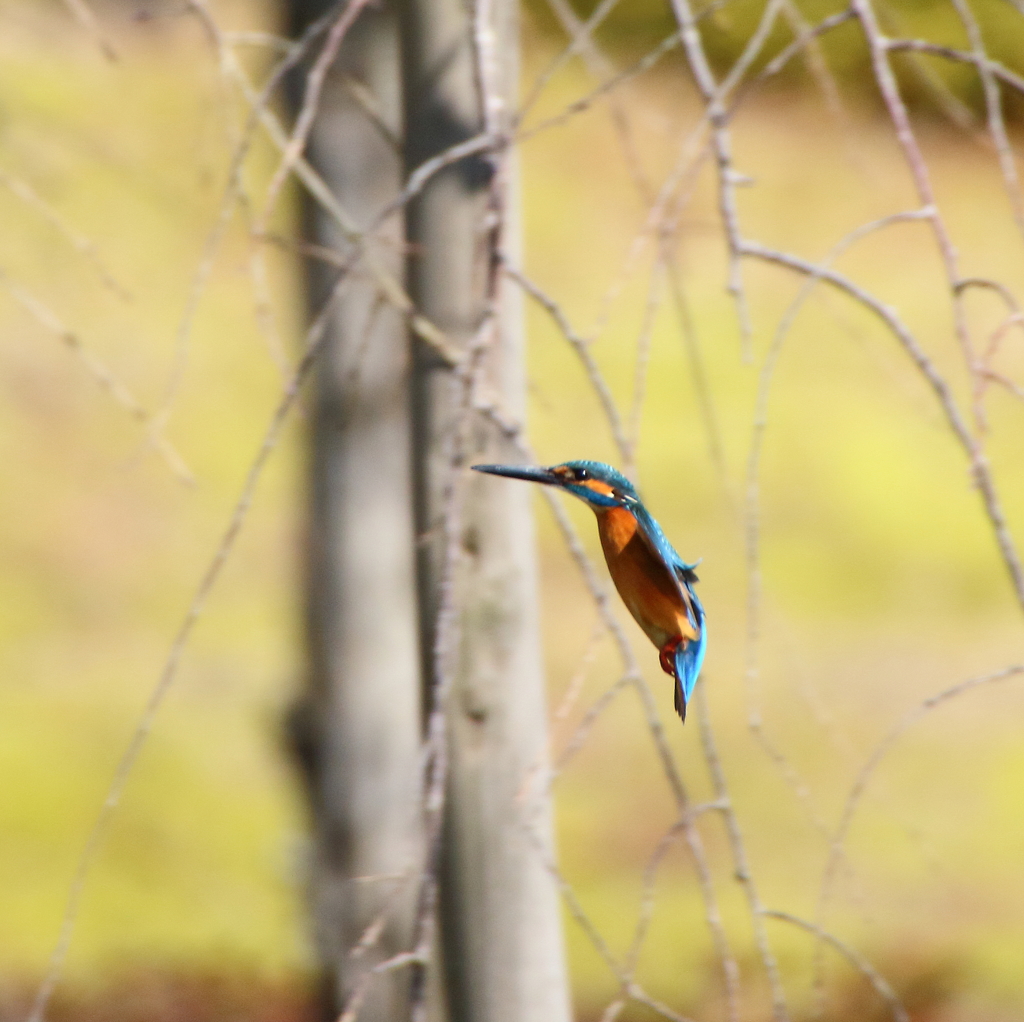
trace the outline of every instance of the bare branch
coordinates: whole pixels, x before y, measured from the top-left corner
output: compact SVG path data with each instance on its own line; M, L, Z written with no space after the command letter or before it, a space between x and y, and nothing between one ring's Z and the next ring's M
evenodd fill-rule
M367 5L370 0L348 0L337 16L328 33L322 49L306 78L306 86L302 104L291 136L266 192L264 210L260 220L260 229L265 229L268 218L275 205L280 190L303 152L318 109L320 96L328 70L333 62L348 31Z
M59 936L46 973L35 998L28 1022L43 1022L47 1007L61 975L70 945L87 879L129 778L153 727L158 713L176 678L185 648L241 532L263 471L278 442L289 414L316 360L333 303L345 281L343 274L320 314L307 331L305 352L273 413L257 453L250 466L240 494L218 546L202 577L172 643L157 681L151 690L142 714L115 771L102 805L78 860L61 922Z
M34 209L46 220L86 259L90 262L104 285L125 302L130 302L132 297L128 290L116 280L106 266L94 242L70 227L55 209L47 202L26 182L5 172L0 169L0 183L25 204Z
M112 62L119 60L117 52L101 28L93 10L85 0L63 0L64 4L79 23L94 39L106 59Z
M781 7L779 0L768 0L760 22L741 55L719 88L706 55L689 0L671 0L691 70L704 101L717 163L720 209L730 252L729 290L736 303L745 357L751 359L751 329L740 269L740 250L742 245L735 200L735 186L743 179L734 171L725 99L760 53L769 36Z
M837 83L829 68L820 44L819 33L806 20L796 3L791 0L783 0L783 14L793 30L796 40L803 52L807 66L819 89L831 114L835 119L845 122L846 118Z
M669 251L666 258L666 269L671 297L687 357L704 430L710 459L718 474L722 485L730 500L732 500L731 487L719 422L696 329L693 321L676 260ZM667 240L663 247L668 248Z
M600 0L585 22L581 21L565 0L555 0L550 5L563 24L568 28L571 37L569 43L537 78L520 107L518 119L524 119L553 77L578 53L587 54L592 62L600 63L604 78L611 77L610 66L593 44L592 34L614 9L620 0Z
M908 112L889 61L889 50L870 0L851 0L851 6L857 14L869 46L875 79L887 109L922 206L932 211L931 224L951 292L956 335L968 370L973 373L977 365L976 356L958 286L960 278L956 250L939 210L930 178L930 173L912 128ZM1024 588L1020 592L1024 603Z
M984 506L1019 603L1024 609L1024 571L1006 521L986 456L974 439L956 404L949 386L922 348L894 311L846 277L832 270L752 242L744 242L743 254L779 264L809 275L816 276L848 294L876 315L898 339L934 392L952 431L968 458L975 484L981 493Z
M902 1003L889 984L864 957L832 934L813 923L786 912L765 909L761 911L764 917L783 921L799 927L813 934L820 940L830 945L867 979L873 988L889 1007L895 1022L910 1022L910 1017Z
M24 309L44 328L58 337L77 357L97 384L121 407L147 428L147 436L173 473L185 484L194 485L195 478L181 456L167 439L157 430L155 418L146 411L125 384L117 378L109 368L84 345L78 334L63 324L57 315L22 286L10 280L6 273L0 269L0 283L17 302Z
M1021 195L1020 184L1013 152L1008 137L1002 110L1002 100L998 84L990 64L979 25L967 0L951 0L968 36L977 69L982 82L985 99L989 132L996 149L1005 185L1019 233L1024 237L1024 200Z
M979 54L966 52L919 39L886 38L882 40L885 49L891 52L909 51L934 55L957 61L974 64L981 71L983 69L995 78L1010 86L1016 91L1024 94L1024 78L1007 68L999 62Z
M576 353L600 401L616 444L624 460L628 461L630 456L630 441L625 432L615 401L605 380L590 351L590 343L574 331L567 317L558 304L518 270L505 261L503 271L540 305L544 308Z
M541 133L562 125L572 117L589 109L599 99L610 94L629 81L643 74L655 66L663 56L680 45L679 34L674 32L631 66L604 81L590 92L569 104L558 113L528 128L522 128L517 131L515 138L517 142L526 141Z
M748 709L748 724L757 741L807 808L812 821L820 832L827 834L827 829L812 805L809 789L766 733L762 716L758 686L762 580L760 564L760 466L766 429L769 397L776 367L785 341L797 316L821 278L821 274L858 241L872 233L898 223L926 220L930 215L930 209L893 214L859 227L845 236L807 278L792 302L781 317L759 375L747 469L745 520L747 572L748 577L746 677Z
M640 673L624 630L611 611L606 591L599 581L595 570L556 495L545 488L543 492L566 543L602 616L615 640L625 667L622 683L631 682L640 696L647 725L667 779L674 796L700 887L708 926L722 972L730 1022L737 1022L739 1015L739 967L731 950L719 907L702 838L692 817L688 815L692 808L676 764L667 743L650 691Z
M628 420L628 446L625 468L627 475L636 478L636 453L639 440L654 324L661 302L662 269L661 265L665 250L664 245L659 251L659 259L651 274L648 292L636 347L632 403Z
M717 801L721 804L721 812L725 823L734 865L735 878L743 890L751 916L756 946L770 986L774 1018L779 1022L785 1022L790 1018L777 961L771 948L762 921L764 907L760 899L751 870L739 821L731 802L726 779L715 741L708 708L705 684L699 684L697 694L699 724L704 757L710 771Z
M820 885L816 917L818 926L822 925L837 865L856 812L862 800L868 785L879 764L911 727L936 708L976 688L1024 674L1024 664L1016 664L992 673L971 678L947 688L927 698L904 714L875 747L857 774L847 796L843 812L833 838ZM819 942L827 938L819 933Z
M225 236L236 205L242 193L242 169L253 142L255 130L260 120L259 111L265 110L274 91L288 73L303 57L307 50L332 21L329 15L312 24L298 41L289 48L270 76L263 90L251 105L250 113L230 160L227 180L214 223L207 234L202 253L193 276L176 333L174 359L161 407L155 416L155 432L161 433L166 429L176 397L185 377L189 340L196 313L213 268L215 257ZM189 9L197 18L211 42L223 74L244 77L220 27L208 9L207 0L186 0Z
M818 25L804 28L793 41L771 60L753 81L757 81L779 73L786 65L794 57L823 35L853 19L856 15L852 9L847 9L824 19Z

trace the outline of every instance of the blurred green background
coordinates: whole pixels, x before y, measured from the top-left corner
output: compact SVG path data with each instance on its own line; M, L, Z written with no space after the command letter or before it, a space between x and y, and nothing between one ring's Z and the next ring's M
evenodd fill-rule
M0 992L13 1005L46 967L80 849L198 581L215 549L272 411L301 323L296 263L268 245L255 272L244 207L233 214L183 342L190 298L218 212L241 111L196 22L171 7L102 9L114 62L57 6L11 0L0 12L0 655ZM706 166L693 188L673 251L715 408L725 470L710 455L679 318L662 279L641 418L636 471L647 502L685 558L703 557L701 593L713 630L705 674L712 718L761 895L767 906L813 918L829 841L851 783L879 740L921 699L963 679L1024 661L1024 622L960 452L930 391L891 335L844 297L817 288L786 337L772 385L760 482L763 586L757 682L745 682L748 583L742 508L760 368L800 280L779 270L745 263L755 360L743 360L712 181ZM304 424L299 412L272 459L235 551L209 603L90 876L65 975L68 994L84 1003L136 975L251 976L250 987L302 988L314 964L302 904L306 848L302 806L281 742L281 718L302 677L298 553L301 546ZM854 823L827 918L835 932L874 961L923 1019L1014 1019L1024 1011L1024 680L978 688L922 719L881 763ZM629 408L655 253L627 256L648 212L606 107L600 103L521 147L526 268L585 335L603 323L592 350L622 409ZM751 94L733 124L736 166L754 182L737 193L744 236L818 260L854 227L916 203L892 129L879 118L854 41L833 51L846 110L839 116L800 73ZM636 697L625 691L606 712L557 785L560 852L566 874L614 952L625 953L639 909L644 865L675 815ZM930 170L966 276L992 276L1024 295L1024 247L978 112L975 81L958 70L941 82L934 63L905 70ZM949 292L926 224L894 225L859 242L835 264L897 309L967 406L970 388L952 332ZM589 664L574 708L551 727L555 750L620 669L610 638L590 648L598 614L543 504L537 502L551 706L558 706L586 655ZM692 868L678 844L664 860L638 976L652 993L683 1012L717 1012L718 983ZM574 355L541 309L528 308L532 443L545 463L581 456L619 461L599 405ZM620 93L642 175L660 185L698 108L680 60L671 58ZM1024 537L1024 402L995 386L986 394L989 454L1015 537ZM80 351L105 364L148 410L162 407L180 368L166 433L196 479L187 486L148 444L145 430L96 381ZM677 727L657 657L627 621L694 798L712 796L695 726ZM746 913L718 820L703 821L724 911L745 975L759 976ZM566 927L580 1017L595 1019L617 990L613 977L571 920ZM797 1015L811 1010L812 942L800 931L767 921ZM600 38L624 60L670 30L661 13L630 3ZM841 959L827 958L829 1005L837 1018L874 1018L879 1006ZM946 4L903 4L886 14L905 31L960 45ZM580 61L571 61L551 82L529 120L537 123L592 87ZM559 51L549 15L526 17L525 83ZM708 39L723 62L757 13L738 3L722 10ZM966 300L972 327L983 342L1005 317L997 296L976 291ZM237 2L215 8L222 28L273 28L271 8ZM1009 5L983 7L995 55L1012 60L1014 37ZM244 183L256 210L273 163L261 142L247 160ZM995 365L1024 386L1021 328L1007 332ZM786 767L768 757L746 724L753 700ZM74 244L23 191L25 182L88 246ZM590 551L600 557L589 511L569 508ZM250 70L265 69L265 51L252 46ZM960 126L939 115L959 103ZM287 206L275 226L291 233Z

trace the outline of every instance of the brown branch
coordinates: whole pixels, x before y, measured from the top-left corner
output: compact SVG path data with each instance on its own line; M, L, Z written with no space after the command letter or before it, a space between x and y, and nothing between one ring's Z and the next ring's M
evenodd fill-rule
M654 327L662 296L662 277L667 246L663 245L658 249L658 258L650 276L648 292L636 345L632 401L628 419L628 447L623 470L632 478L636 479L636 453L638 448Z
M799 927L816 936L819 940L829 944L866 978L876 992L887 1003L895 1022L911 1022L910 1017L899 998L885 979L861 954L832 934L813 923L786 912L765 909L761 912L764 917L786 922Z
M94 39L97 45L106 59L115 63L119 58L116 50L101 28L94 12L85 0L63 0L65 5L79 23Z
M1012 71L999 62L976 54L918 39L888 38L881 40L886 50L892 52L907 51L934 55L957 61L974 64L980 71L982 67L995 78L1024 94L1024 77Z
M958 285L960 280L956 250L940 212L931 182L929 170L913 130L909 115L889 60L889 49L870 0L851 0L851 6L857 15L868 44L874 76L903 153L922 207L932 210L931 225L952 296L955 335L961 348L968 372L975 373L977 361ZM971 440L979 458L984 458L980 447ZM1020 593L1024 603L1024 587Z
M740 824L732 804L727 782L715 740L708 707L705 684L697 684L698 720L704 757L710 772L715 793L725 825L734 865L734 876L744 893L751 916L755 943L769 983L773 1008L773 1017L779 1022L785 1022L790 1018L777 961L769 943L762 921L764 910L752 873Z
M241 532L263 471L278 442L286 421L319 354L333 306L347 278L342 274L320 312L307 330L304 354L275 408L258 450L249 468L239 496L217 548L202 577L174 638L157 680L150 692L136 728L117 766L103 802L76 865L60 927L58 939L32 1007L28 1022L43 1022L46 1009L61 975L75 927L87 878L131 774L152 729L159 711L176 679L182 657L199 619Z
M848 794L841 817L835 832L820 884L816 918L818 927L822 925L837 865L856 812L874 773L882 760L910 728L934 709L973 689L1010 678L1024 673L1024 664L1016 664L987 675L977 676L951 686L927 698L908 711L889 731L875 747L857 774ZM819 943L825 938L819 934Z
M43 199L28 183L21 179L0 170L0 184L5 187L22 202L35 210L61 234L81 256L90 262L103 284L123 301L132 302L132 295L110 272L101 256L95 243L71 227L50 204Z
M816 276L852 297L877 316L894 335L911 358L935 394L949 426L967 456L975 484L981 494L986 514L993 529L999 549L1019 603L1024 609L1024 571L1006 521L987 459L983 451L975 441L956 403L948 384L915 338L893 310L848 278L830 269L821 267L800 258L751 242L745 242L742 254L778 264L808 275Z
M555 494L544 488L543 494L600 613L615 641L625 668L622 684L630 681L640 696L646 722L666 777L673 794L701 891L707 923L722 972L730 1022L737 1022L739 1015L739 967L731 950L719 907L702 838L694 820L687 815L692 808L686 789L667 743L652 695L641 674L625 632L611 610L609 598L566 513Z
M614 440L623 459L628 461L630 454L630 441L624 430L620 415L611 391L590 351L591 343L578 334L572 327L566 315L559 305L519 270L503 260L504 272L547 312L578 357L601 403Z
M748 581L746 661L745 672L748 708L748 725L756 740L807 807L812 821L818 830L827 835L828 829L813 808L809 789L765 732L758 689L759 673L760 620L762 593L760 561L760 467L767 424L768 404L776 367L785 341L797 316L823 275L842 254L867 235L898 223L921 221L931 216L929 209L893 214L860 226L841 239L808 277L780 319L759 374L747 467L746 498L745 506L746 564Z
M259 222L260 228L264 230L280 191L304 150L318 110L320 97L327 73L335 58L348 31L371 0L349 0L336 14L323 46L307 76L303 99L295 125L279 164L267 188L263 212Z
M736 304L745 358L751 358L751 328L740 268L742 243L735 200L735 186L745 180L734 171L725 99L728 94L739 82L765 45L781 8L780 0L769 0L758 25L721 87L717 84L706 55L689 0L672 0L672 5L692 73L705 104L705 114L710 125L712 142L716 158L720 211L729 247L729 277L728 288Z
M1002 110L1002 100L998 83L991 67L980 27L967 0L950 0L964 27L970 43L975 65L981 79L985 101L989 132L996 149L1004 182L1018 230L1024 238L1024 203L1022 199L1015 159L1008 137Z
M177 450L158 429L157 420L141 404L130 390L105 364L85 346L80 336L64 324L54 312L26 289L10 279L4 271L0 269L0 283L17 303L40 325L55 336L76 356L99 387L134 419L145 427L148 438L175 476L188 485L195 485L195 477Z

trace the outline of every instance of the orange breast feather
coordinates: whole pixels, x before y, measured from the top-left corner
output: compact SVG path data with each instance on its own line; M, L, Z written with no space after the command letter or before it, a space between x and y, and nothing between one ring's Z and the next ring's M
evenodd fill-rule
M599 531L603 549L612 578L621 597L635 619L657 648L661 649L669 640L681 636L686 639L697 638L696 632L689 621L682 595L668 568L653 554L640 533L636 520L627 509L617 507L597 512Z

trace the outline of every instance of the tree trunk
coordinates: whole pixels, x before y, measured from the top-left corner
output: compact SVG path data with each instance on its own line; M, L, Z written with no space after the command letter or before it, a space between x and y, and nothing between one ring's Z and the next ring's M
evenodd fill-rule
M308 580L309 694L296 731L309 768L316 846L311 890L319 947L331 979L333 1008L344 1005L375 963L410 947L417 881L390 880L422 865L420 789L421 675L430 691L441 573L444 503L461 404L459 380L425 345L414 344L412 389L408 376L409 346L401 315L381 297L371 274L356 272L337 301L318 374L312 426L311 509ZM456 585L461 641L448 701L449 769L441 873L441 925L448 1011L453 1022L567 1022L569 1014L557 888L547 869L552 843L549 801L523 795L546 768L545 705L538 632L530 489L474 477L461 520L462 553ZM495 304L495 212L502 221L506 247L518 228L507 163L494 178L495 160L475 157L438 174L407 212L409 289L416 307L464 351ZM397 29L387 6L364 10L350 31L327 81L306 154L357 223L366 224L400 189L401 159L392 142L401 136ZM461 0L400 0L406 170L477 131L483 122L468 13ZM481 370L508 415L522 417L524 401L523 339L518 307L501 295L498 328ZM408 972L396 970L374 978L360 1020L397 1022L408 1015ZM503 0L491 26L499 42L493 96L514 96L515 7ZM329 217L309 205L306 237L343 255L348 245ZM468 432L481 457L514 459L512 444L476 420ZM374 243L373 256L400 280L404 253L398 217L388 240ZM349 953L398 889L398 901L381 939L367 955ZM312 260L309 274L310 308L318 312L334 280L331 269ZM292 0L295 33L326 10L326 0ZM418 606L414 551L420 534ZM444 1014L435 986L430 1013ZM383 126L367 115L367 96ZM346 86L346 75L366 90Z
M375 280L357 265L334 308L316 377L312 414L307 589L309 684L304 712L296 717L309 771L315 842L311 895L317 943L329 980L327 1012L334 1018L372 965L410 946L420 856L420 768L421 722L409 398L409 349L403 316L379 294ZM401 183L401 157L395 145L401 122L397 25L393 10L373 8L363 12L350 30L325 85L306 155L360 227L397 194ZM359 1017L362 1022L396 1022L408 1014L408 973L399 971L375 977ZM306 239L343 256L349 248L333 220L308 200L305 207ZM370 245L375 259L401 280L403 256L400 220L393 220L386 237ZM337 271L314 257L308 261L309 307L316 316L330 292ZM350 954L364 932L386 908L390 920L374 949L356 958ZM293 35L331 6L324 0L293 3ZM345 79L355 80L372 95L386 132L369 118ZM305 73L296 75L295 101L300 104Z
M557 889L546 867L552 844L549 800L523 797L530 778L546 770L546 712L538 633L536 570L529 488L483 477L471 479L461 524L461 562L456 584L461 641L447 702L449 765L441 880L442 933L451 1022L567 1022L569 1011ZM410 293L419 310L464 353L481 326L494 293L494 213L504 214L504 245L514 243L518 227L510 165L499 166L479 157L466 159L437 175L407 211ZM484 123L468 6L461 0L401 0L407 170L479 131ZM444 496L460 431L460 381L424 344L415 347L414 414L419 532L433 540L420 550L421 646L428 655L434 647L441 573ZM521 419L524 409L524 345L519 307L501 294L497 339L482 364L486 388L499 396L505 412ZM491 24L502 66L494 66L497 95L512 109L518 41L513 2L500 0ZM515 459L514 445L477 421L469 438L480 460ZM427 656L424 675L431 678L432 658Z

